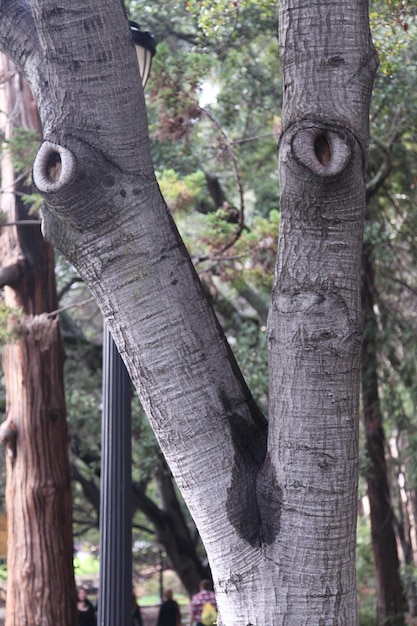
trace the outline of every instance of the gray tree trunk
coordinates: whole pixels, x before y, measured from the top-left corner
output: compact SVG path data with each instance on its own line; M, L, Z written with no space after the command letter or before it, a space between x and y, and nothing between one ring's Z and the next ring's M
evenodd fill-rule
M368 29L366 1L305 2L302 7L283 0L280 6L280 34L285 93L281 149L282 223L277 273L269 319L271 398L269 426L250 395L156 184L149 154L145 105L124 10L119 0L102 0L99 13L93 0L74 0L67 5L53 0L30 0L36 28L27 29L24 41L2 27L9 19L8 2L1 2L0 44L26 68L43 118L45 140L34 163L34 180L45 201L43 228L45 235L71 260L94 294L122 354L163 451L199 529L210 560L220 611L219 624L226 626L356 625L355 566L354 562L358 413L361 338L359 278L364 197L364 171L368 138L368 108L376 59ZM29 58L23 49L32 36L34 47ZM22 25L28 17L19 3Z
M361 1L293 3L288 0L280 2L280 48L284 95L280 152L281 218L278 259L269 320L270 358L270 414L269 447L278 482L282 490L280 532L273 552L279 564L278 605L283 623L291 623L356 624L355 567L356 494L358 470L358 398L361 370L361 339L362 327L360 293L361 248L365 201L365 168L368 139L368 114L376 58L368 26L367 3ZM311 621L302 616L316 614Z

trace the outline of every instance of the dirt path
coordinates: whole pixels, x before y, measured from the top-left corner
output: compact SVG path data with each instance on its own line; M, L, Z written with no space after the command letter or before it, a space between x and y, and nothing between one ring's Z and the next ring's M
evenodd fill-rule
M142 607L141 610L143 621L144 626L156 626L157 618L158 618L159 608L157 607Z
M143 621L144 626L156 626L157 619L158 615L158 607L142 607L141 611L142 615ZM2 606L0 609L0 626L4 626L5 610Z

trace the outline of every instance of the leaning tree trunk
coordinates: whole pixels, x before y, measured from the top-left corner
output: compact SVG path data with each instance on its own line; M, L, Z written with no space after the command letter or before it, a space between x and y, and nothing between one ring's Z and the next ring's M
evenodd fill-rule
M34 162L34 180L44 199L43 226L46 236L73 262L95 296L131 375L162 449L198 527L210 561L219 607L219 624L226 626L356 625L355 565L355 513L358 454L358 405L361 345L360 270L369 103L376 62L367 20L367 3L362 0L311 1L296 6L288 0L280 2L280 35L285 95L281 146L282 224L277 274L269 320L271 399L269 426L252 399L159 192L150 160L145 105L124 8L118 0L101 0L99 14L94 0L30 0L35 29L22 5L0 0L0 44L25 67L41 112L45 139ZM11 27L15 10L25 37L18 37Z
M374 311L374 271L370 251L365 247L363 255L363 282L362 291L364 315L363 364L362 371L362 395L368 465L366 474L370 506L371 532L376 585L377 613L377 624L388 624L404 626L404 614L403 592L399 572L399 564L396 540L385 456L385 435L383 427L378 387L377 364L377 324Z
M75 626L77 622L72 558L73 554L71 501L66 420L63 384L63 356L57 316L45 313L56 309L56 299L53 249L42 238L39 225L23 204L19 195L24 189L23 184L15 184L16 173L13 168L9 152L5 150L2 157L2 186L6 191L1 198L1 208L9 224L20 223L4 227L0 239L1 285L5 287L5 303L16 310L10 321L13 338L4 349L3 360L7 399L6 418L0 429L0 434L6 446L7 458L7 475L6 498L8 521L8 566L6 612L6 626L34 626L40 624L47 626ZM37 116L29 90L13 65L1 54L4 81L1 92L1 108L7 141L12 140L14 127L37 128Z

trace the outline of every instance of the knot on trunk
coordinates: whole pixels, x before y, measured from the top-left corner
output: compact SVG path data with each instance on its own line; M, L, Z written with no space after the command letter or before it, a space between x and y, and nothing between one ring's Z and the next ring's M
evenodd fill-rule
M351 139L347 132L339 128L333 128L309 124L301 126L297 125L289 131L291 133L290 140L291 151L296 160L316 175L322 177L336 176L340 175L350 160L351 154Z
M40 147L34 161L33 170L33 181L40 193L53 193L59 191L72 181L76 172L76 160L72 152L66 148L57 144L45 140Z

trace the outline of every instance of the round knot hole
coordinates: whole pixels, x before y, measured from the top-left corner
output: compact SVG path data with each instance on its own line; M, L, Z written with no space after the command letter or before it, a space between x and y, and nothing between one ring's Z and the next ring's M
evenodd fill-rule
M341 173L349 161L351 154L351 147L348 134L344 130L335 128L334 129L311 125L300 126L292 128L291 146L293 155L297 161L310 170L313 174L323 177L335 176Z
M36 186L41 193L53 193L61 190L74 179L76 173L77 165L74 154L66 147L45 140L41 145L35 158L33 169L33 180Z

